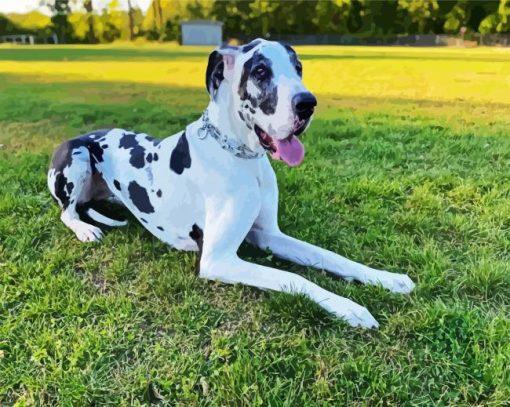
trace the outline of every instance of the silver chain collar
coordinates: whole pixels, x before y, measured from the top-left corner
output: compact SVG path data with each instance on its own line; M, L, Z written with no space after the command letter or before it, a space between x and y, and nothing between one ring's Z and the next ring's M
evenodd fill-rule
M220 132L218 128L211 123L208 117L208 112L206 109L202 116L202 126L198 130L198 139L205 139L209 135L215 139L220 144L221 148L240 158L249 159L254 159L264 157L265 152L258 153L253 151L246 145L228 137Z

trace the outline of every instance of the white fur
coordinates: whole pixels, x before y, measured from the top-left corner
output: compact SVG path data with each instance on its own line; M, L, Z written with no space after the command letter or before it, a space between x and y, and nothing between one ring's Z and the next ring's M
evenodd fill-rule
M376 270L354 262L334 253L288 236L280 231L277 220L278 192L276 177L267 156L257 159L240 159L222 149L212 137L198 138L198 131L202 124L200 118L185 129L192 164L179 175L169 168L170 156L183 132L165 139L157 146L145 140L143 133L137 136L137 141L149 152L158 154L160 158L141 169L134 168L129 162L129 150L116 147L123 133L122 129L115 129L106 134L104 143L111 146L104 151L103 162L97 164L97 168L110 190L141 222L152 234L175 248L183 250L198 250L197 244L189 235L193 225L200 227L204 233L200 270L200 277L229 283L240 283L263 289L304 294L326 310L343 319L352 326L377 327L378 323L366 308L326 290L298 275L288 272L247 262L238 257L237 250L244 239L263 249L270 249L275 255L302 265L325 270L350 281L355 280L367 284L379 284L392 292L409 293L415 285L406 275ZM249 53L234 58L231 54L224 81L208 107L209 119L222 133L235 137L255 151L263 151L257 138L238 117L239 100L236 88L244 61L249 57ZM267 47L267 54L274 58L273 65L281 80L279 92L278 113L269 118L262 118L257 114L256 119L281 132L288 125L291 96L304 88L297 76L284 61L287 55L281 46L262 41L262 46ZM81 241L96 241L102 237L100 230L79 220L72 205L62 213L62 221L73 230ZM154 213L143 213L133 204L128 192L128 185L133 180L148 190ZM76 171L87 171L74 158L67 175L78 184L82 178ZM95 213L96 220L106 224L100 214ZM114 187L114 180L120 182L121 192ZM50 187L55 176L50 172L49 183Z
M127 225L127 221L119 221L112 219L109 218L99 213L95 210L93 208L89 208L87 211L87 215L91 217L94 221L101 223L107 226L114 227L120 227L125 226Z

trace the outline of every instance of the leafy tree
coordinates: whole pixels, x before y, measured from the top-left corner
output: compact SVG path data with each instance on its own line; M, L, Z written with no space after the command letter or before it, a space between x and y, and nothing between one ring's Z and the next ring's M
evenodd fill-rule
M163 12L164 7L169 6L170 2L167 0L152 0L151 4L147 11L144 21L143 26L147 33L148 38L152 40L162 40L164 37L164 30L166 18ZM177 6L180 2L176 2Z
M498 23L496 27L496 31L503 33L510 32L510 0L500 0L500 4L498 8Z
M125 11L121 10L119 0L111 0L106 10L103 10L103 13L101 17L101 21L103 25L103 31L102 33L103 41L108 42L112 42L121 38L127 39L129 35L128 33L129 19L128 15Z
M450 6L450 9L445 13L445 20L443 24L444 31L450 33L459 33L460 28L466 25L468 18L468 8L467 1L462 0L457 2L443 2ZM444 9L444 4L441 3L440 3Z
M399 0L398 3L400 8L407 12L407 17L405 20L405 24L406 32L413 34L418 33L428 33L433 31L434 20L437 16L437 13L439 9L438 0Z
M444 20L443 24L445 32L457 34L462 26L467 27L469 32L476 32L479 30L480 24L484 19L492 14L497 12L499 4L499 0L461 0L457 1L439 1L440 10L439 14L444 16ZM449 8L444 6L449 4Z
M485 17L480 23L479 27L479 31L481 34L496 33L506 33L510 32L510 0L500 0L497 9L493 12Z
M259 29L259 25L252 21L252 6L254 1L250 0L239 2L235 0L227 0L223 1L215 1L212 7L211 14L213 18L224 23L223 29L226 37L232 37L237 36L242 33L244 36L251 37L260 35Z
M379 37L384 37L396 34L400 34L405 32L404 25L404 21L407 13L399 7L398 0L374 1L367 0L363 2L363 26L361 30L366 36Z
M191 19L212 19L224 22L224 33L227 38L238 37L245 40L259 36L273 38L288 34L350 34L360 37L376 38L415 33L459 33L461 27L467 27L467 34L478 31L485 33L510 32L510 0L311 0L153 0L145 16L138 8L133 8L131 0L127 0L128 11L120 9L118 0L110 0L108 11L101 14L94 13L94 0L39 0L52 9L51 25L63 43L78 39L89 43L111 41L119 38L132 40L139 34L153 40L174 40L180 38L180 22ZM69 5L72 1L84 5L84 12L70 13ZM36 18L38 25L46 25L40 18Z
M52 12L51 22L54 30L58 37L59 41L63 43L70 42L73 40L73 28L69 21L68 17L71 13L70 4L69 5L70 0L56 0L50 1L46 0L43 4L46 4Z
M467 21L467 25L471 31L476 32L480 30L480 25L483 20L489 15L496 12L498 8L499 4L499 0L472 0L467 3L469 16Z
M18 34L22 32L22 31L19 26L15 24L15 23L5 16L0 14L0 35L7 35Z
M260 36L269 38L270 34L270 26L272 17L279 6L279 2L264 0L259 0L255 2L250 2L249 6L251 10L249 16L251 23L254 27L258 27L258 31Z
M333 33L344 34L349 32L347 25L348 19L352 4L351 0L335 0L331 1L318 1L315 10L315 15L312 19L312 22L316 25L318 33L325 34Z
M143 22L143 28L146 32L148 37L155 40L176 39L180 32L180 22L185 20L194 19L206 19L213 18L212 9L214 4L212 0L152 0Z
M49 26L51 22L50 17L38 11L34 10L24 14L16 13L9 13L6 17L22 29L37 30L43 30Z
M186 12L185 14L188 18L193 19L207 19L211 18L211 14L213 3L212 1L189 0L184 2Z

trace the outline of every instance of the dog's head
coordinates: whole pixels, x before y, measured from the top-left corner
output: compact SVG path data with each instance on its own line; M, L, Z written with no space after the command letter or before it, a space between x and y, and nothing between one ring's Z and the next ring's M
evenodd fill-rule
M220 92L227 92L235 110L235 120L240 121L254 143L271 152L273 158L282 160L291 166L300 165L304 156L304 148L298 136L308 127L317 102L315 96L304 87L302 80L302 66L294 50L289 46L266 40L258 39L240 47L224 46L210 53L206 76L206 86L212 100L215 100Z

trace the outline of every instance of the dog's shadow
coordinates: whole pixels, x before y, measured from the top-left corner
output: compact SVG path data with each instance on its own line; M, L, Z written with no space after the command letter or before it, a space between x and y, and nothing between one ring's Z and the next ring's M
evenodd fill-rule
M261 250L244 241L238 251L239 258L261 265L298 274L339 295L346 296L353 300L363 304L373 302L375 291L378 295L377 308L393 312L406 306L409 300L403 296L390 293L375 287L366 286L358 282L347 282L341 277L308 267L299 265L276 257L268 250ZM333 317L316 304L303 295L295 295L280 293L272 293L265 302L271 319L275 318L300 326L307 321L315 328L320 320L321 329L328 328L336 329L338 325L346 324ZM106 234L115 229L122 230L122 228L106 226L91 219L86 213L87 209L91 208L108 217L120 221L127 220L130 225L136 227L138 237L150 244L154 244L155 238L134 216L128 209L123 206L106 201L92 201L85 206L76 207L81 219L102 229ZM198 263L200 258L197 252L197 264L195 271L198 275ZM365 288L362 290L356 290L360 286ZM259 295L265 295L261 291Z
M77 211L81 219L85 222L100 228L106 234L117 229L122 230L123 228L108 226L96 221L87 215L87 210L91 208L111 219L119 221L127 221L129 225L133 225L143 231L140 235L141 239L153 241L154 237L150 232L146 230L136 217L124 206L114 203L102 200L103 201L91 201L86 204L77 206ZM238 253L244 259L252 261L256 259L258 263L266 266L273 267L279 266L279 262L275 261L272 255L267 251L261 250L243 241ZM281 261L288 264L289 268L297 266L290 262Z

